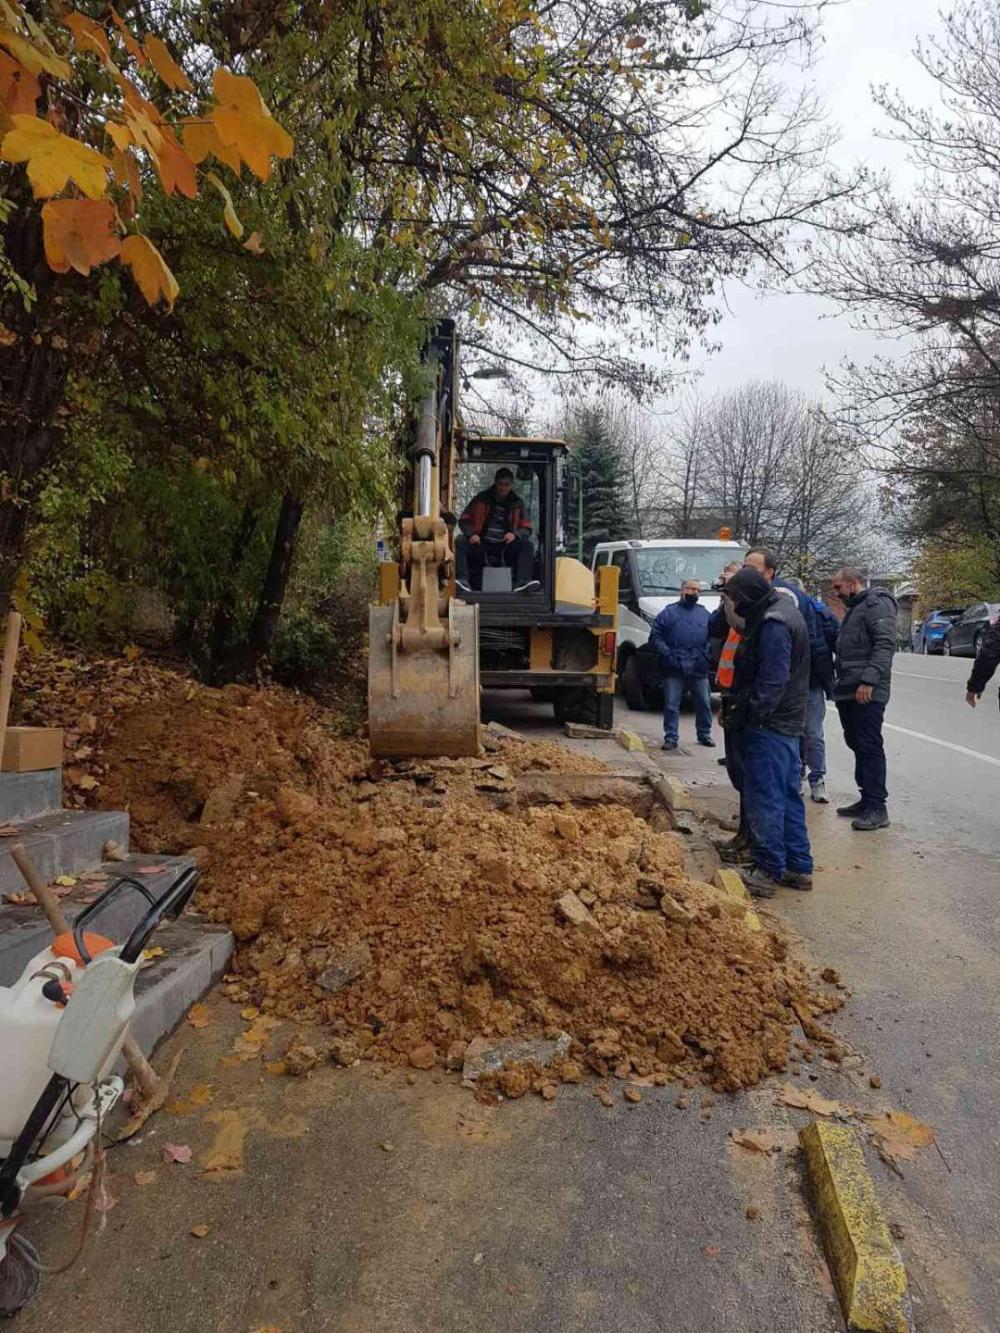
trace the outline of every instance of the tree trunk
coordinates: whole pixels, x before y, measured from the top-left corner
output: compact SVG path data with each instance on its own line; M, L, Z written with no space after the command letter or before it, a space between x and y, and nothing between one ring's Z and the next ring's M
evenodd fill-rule
M305 503L287 490L283 497L277 520L270 558L263 582L259 602L245 641L220 660L213 673L213 683L217 685L253 676L272 645L279 621L293 564L296 540Z
M53 301L54 275L45 262L40 219L24 181L11 189L6 202L15 204L4 229L4 251L10 266L34 288L35 302L29 307L13 283L0 292L0 466L4 487L0 508L0 612L6 609L21 561L39 488L62 443L62 428L54 423L65 392L70 338L66 309Z
M224 662L233 650L238 601L239 574L257 527L257 513L252 506L246 504L231 543L226 582L218 604L208 638L207 649L208 676L214 675L216 664Z

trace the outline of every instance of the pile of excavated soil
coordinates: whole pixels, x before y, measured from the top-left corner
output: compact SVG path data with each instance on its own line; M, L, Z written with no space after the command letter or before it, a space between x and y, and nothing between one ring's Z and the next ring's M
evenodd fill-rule
M468 1042L567 1032L574 1045L555 1073L576 1080L586 1065L601 1075L665 1078L695 1073L721 1090L746 1087L787 1064L789 1042L797 1022L822 1039L815 1016L836 1003L816 995L805 974L768 930L751 932L742 905L684 875L681 842L617 804L526 806L516 793L519 774L601 774L603 765L557 745L530 743L494 729L483 760L434 760L391 765L370 762L364 741L337 738L318 707L282 689L207 689L168 671L143 666L151 687L141 702L119 683L87 691L71 680L64 700L50 679L47 700L53 719L85 706L98 715L89 734L100 738L98 803L130 810L134 845L156 853L195 850L203 869L199 909L231 925L239 942L231 998L302 1026L324 1024L338 1060L458 1067ZM509 1095L531 1084L508 1070L501 1083Z
M124 657L95 658L72 652L22 652L18 658L11 710L11 724L63 728L64 737L63 799L68 807L109 803L101 801L106 772L104 753L121 724L138 710L169 697L180 697L199 688L179 669Z
M686 879L677 835L659 833L621 805L525 808L513 800L519 772L600 772L603 766L559 747L495 737L484 760L370 764L363 744L331 738L304 705L280 692L226 689L145 708L121 727L110 753L105 798L129 800L138 840L152 850L200 849L205 870L200 909L232 926L239 943L233 998L302 1025L323 1023L344 1050L384 1062L454 1065L470 1040L567 1031L575 1041L575 1053L600 1074L664 1075L695 1066L719 1089L743 1088L785 1065L796 1006L812 1009L807 980L767 932L751 933L738 908L718 890ZM590 912L579 925L568 923L556 901L572 891Z

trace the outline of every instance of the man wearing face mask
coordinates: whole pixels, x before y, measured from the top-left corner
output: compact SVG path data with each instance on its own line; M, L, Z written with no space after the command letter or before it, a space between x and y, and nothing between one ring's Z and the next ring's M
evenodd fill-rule
M674 751L678 746L680 705L685 687L691 691L695 703L696 729L699 744L713 748L711 703L708 676L708 637L709 613L699 604L700 586L696 580L687 580L682 584L680 600L669 605L660 612L651 628L649 641L658 655L663 679L664 701L664 751Z
M806 624L793 599L771 586L757 570L745 567L730 579L724 590L736 616L744 621L744 635L737 652L731 702L733 724L740 728L743 771L741 796L753 864L743 877L750 894L769 899L779 885L804 890L812 889L812 859L799 780L799 741L804 732L810 669L809 639Z
M832 581L833 594L848 608L837 640L836 671L833 694L841 720L845 741L855 755L855 778L860 791L860 800L837 809L838 815L852 819L852 829L871 832L888 826L885 749L882 732L885 709L890 697L892 663L896 644L897 602L885 588L867 587L858 569L848 566L838 570Z
M808 595L798 580L777 578L777 558L767 548L757 547L747 552L745 564L761 573L769 584L794 596L807 627L810 649L810 685L807 703L806 724L801 749L803 783L808 775L811 800L821 804L828 803L825 780L826 758L824 727L827 699L831 697L834 673L833 656L839 625L829 609Z

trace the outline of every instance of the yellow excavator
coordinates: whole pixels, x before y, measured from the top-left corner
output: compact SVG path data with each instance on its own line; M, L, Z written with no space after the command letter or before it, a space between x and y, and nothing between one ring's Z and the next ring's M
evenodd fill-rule
M580 562L559 554L568 490L565 463L569 448L562 440L479 435L465 431L458 406L460 343L452 320L437 323L426 347L429 387L416 415L404 478L404 511L399 518L398 560L379 565L378 602L369 609L369 732L371 753L376 757L473 756L480 752L480 688L529 690L536 700L552 703L557 720L583 722L608 731L613 725L617 631L617 567L603 566L596 576ZM499 468L511 475L522 514L531 576L518 585L510 565L484 554L456 588L456 541L464 541L459 517L493 481Z

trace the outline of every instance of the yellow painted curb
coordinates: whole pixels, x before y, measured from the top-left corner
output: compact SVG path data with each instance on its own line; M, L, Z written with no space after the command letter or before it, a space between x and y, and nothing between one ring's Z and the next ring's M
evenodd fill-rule
M689 811L693 810L693 803L689 792L685 785L677 778L671 775L664 775L655 780L654 785L665 804L672 810L678 810Z
M910 1333L912 1328L906 1273L893 1243L865 1163L859 1138L851 1126L816 1122L801 1130L799 1134L826 1251L848 1329L854 1333Z
M744 922L752 933L762 931L762 923L756 911L751 905L752 901L741 876L736 870L728 867L719 867L713 877L713 885L723 891L730 897L744 905Z
M634 731L626 730L621 730L616 733L616 738L618 742L626 751L633 752L645 752L645 745L640 735Z

